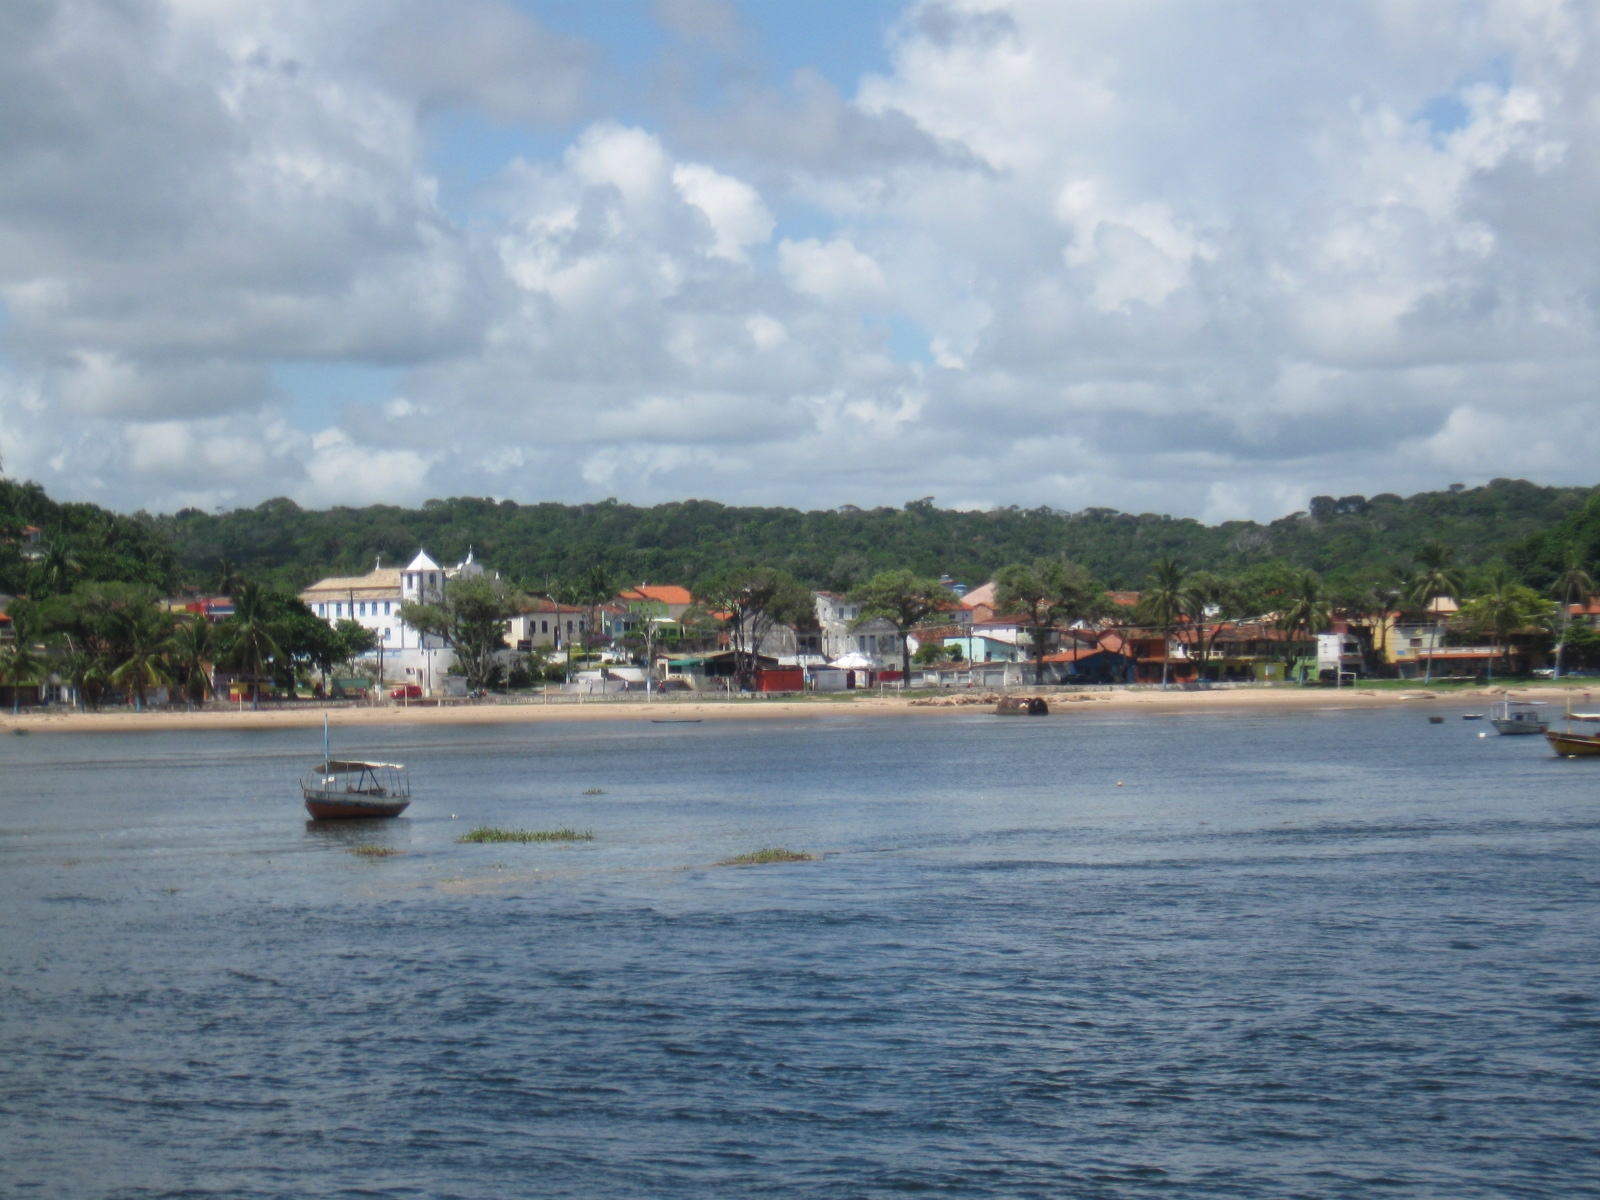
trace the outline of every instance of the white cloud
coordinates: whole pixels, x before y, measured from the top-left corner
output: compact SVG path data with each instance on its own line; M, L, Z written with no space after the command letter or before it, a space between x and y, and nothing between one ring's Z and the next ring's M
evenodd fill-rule
M708 253L734 261L744 262L746 248L765 242L773 231L775 221L755 190L745 183L700 164L681 164L673 169L673 182L684 199L702 213L711 225L716 240Z
M853 305L877 305L884 298L886 286L883 270L871 256L857 249L848 239L838 238L825 242L812 238L797 241L783 240L778 245L779 263L784 275L796 290L825 302Z
M1592 482L1600 254L1591 235L1600 150L1600 13L1561 0L1462 0L1421 7L1379 1L1287 8L1267 22L1251 7L1075 0L946 0L909 3L887 42L887 67L850 93L808 69L771 81L729 4L662 0L653 10L677 38L659 70L553 32L505 0L340 0L327 4L41 2L0 8L0 329L0 456L60 492L130 505L246 502L285 492L308 504L485 491L522 498L683 497L818 504L951 500L1270 516L1316 492L1402 491L1496 473ZM310 414L271 384L278 363L386 368L394 391Z

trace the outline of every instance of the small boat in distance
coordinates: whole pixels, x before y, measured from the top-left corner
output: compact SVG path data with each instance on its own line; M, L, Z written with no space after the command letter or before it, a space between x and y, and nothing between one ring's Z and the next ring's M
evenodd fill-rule
M1544 733L1548 726L1548 720L1543 710L1547 707L1544 702L1530 701L1515 701L1508 699L1503 701L1492 710L1490 720L1500 734L1515 735Z
M1565 757L1577 757L1600 756L1600 733L1573 733L1569 724L1574 721L1600 722L1600 714L1582 714L1570 712L1570 700L1566 716L1568 727L1559 733L1548 729L1544 730L1544 736L1558 755Z
M306 808L312 818L318 820L396 817L409 806L410 786L405 766L398 764L332 759L329 750L328 718L324 717L324 758L300 782Z

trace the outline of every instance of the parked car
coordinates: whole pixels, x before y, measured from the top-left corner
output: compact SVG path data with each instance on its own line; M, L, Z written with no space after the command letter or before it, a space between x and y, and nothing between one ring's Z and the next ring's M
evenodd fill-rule
M388 698L396 700L421 698L423 693L421 686L416 684L405 684L391 690Z

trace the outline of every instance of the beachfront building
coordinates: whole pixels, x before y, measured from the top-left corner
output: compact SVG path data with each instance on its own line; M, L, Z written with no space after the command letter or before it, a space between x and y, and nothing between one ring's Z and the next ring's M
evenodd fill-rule
M378 646L365 660L385 683L415 683L427 690L442 690L444 674L454 657L442 640L418 632L399 618L401 604L437 602L451 580L482 577L486 572L469 547L466 559L452 567L443 567L422 550L403 568L383 568L380 561L365 575L328 577L308 587L298 596L315 615L334 625L349 619L372 631Z
M898 629L892 621L881 617L861 621L861 603L830 591L815 591L814 595L816 616L819 632L818 643L821 655L831 662L849 655L862 655L873 661L874 666L888 663L898 667L901 654L901 639Z

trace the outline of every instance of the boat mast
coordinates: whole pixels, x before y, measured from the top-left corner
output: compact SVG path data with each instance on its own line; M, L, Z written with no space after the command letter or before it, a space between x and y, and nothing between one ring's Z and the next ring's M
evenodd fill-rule
M329 746L329 717L325 711L324 718L324 758L325 770L327 765L331 760L331 752Z

